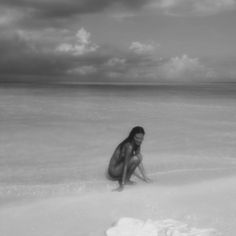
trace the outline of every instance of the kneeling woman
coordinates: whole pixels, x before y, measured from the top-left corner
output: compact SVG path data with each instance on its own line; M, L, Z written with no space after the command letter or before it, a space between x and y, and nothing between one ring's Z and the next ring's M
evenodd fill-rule
M110 161L108 171L109 176L114 180L119 181L119 186L118 191L122 191L125 184L131 184L135 183L129 180L134 173L137 166L141 175L135 173L137 177L141 178L143 181L148 182L149 180L146 175L144 169L142 162L142 156L140 151L142 142L144 138L145 132L143 128L139 126L135 126L131 131L128 137L118 145L113 154Z

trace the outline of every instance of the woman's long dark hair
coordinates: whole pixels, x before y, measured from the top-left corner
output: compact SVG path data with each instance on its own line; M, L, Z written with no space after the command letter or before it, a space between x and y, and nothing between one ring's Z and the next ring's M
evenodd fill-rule
M144 128L140 126L137 126L133 128L132 129L129 134L127 138L122 141L118 146L120 149L121 151L122 149L124 145L124 144L129 142L130 144L133 140L135 135L139 133L143 134L144 136L145 134ZM136 146L135 150L137 148Z

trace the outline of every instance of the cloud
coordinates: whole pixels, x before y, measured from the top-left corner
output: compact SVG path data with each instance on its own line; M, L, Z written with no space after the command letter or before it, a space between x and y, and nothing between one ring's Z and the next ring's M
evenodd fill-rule
M122 12L132 12L142 8L144 6L151 0L101 0L49 0L45 1L27 0L0 0L0 26L8 27L12 27L24 29L41 29L46 27L48 28L52 27L57 28L69 28L71 29L77 27L79 21L81 16L88 14L93 14L102 13L110 11L116 11L118 14ZM123 17L117 16L121 19Z
M12 9L18 9L16 10L30 13L32 17L45 18L68 18L78 15L86 14L91 13L97 13L113 7L118 7L120 6L127 9L136 9L140 8L151 0L98 0L100 1L94 0L49 0L45 1L25 0L20 0L14 1L10 0L1 0L0 5L5 8Z
M104 70L104 76L108 81L119 82L145 82L151 79L150 75L152 71L156 66L156 62L152 56L145 54L138 54L134 53L130 54L130 52L125 52L127 53L124 53L122 58L118 58L114 57L109 59Z
M105 65L109 66L110 67L121 66L125 65L126 61L126 59L124 58L120 58L115 57L111 58L107 61Z
M14 20L15 19L17 18L17 15L14 15L14 11L4 9L0 9L0 26L2 27L8 25L10 25Z
M157 59L151 56L147 57L143 54L139 55L137 53L136 57L127 57L125 67L123 67L123 70L115 70L109 71L108 75L112 79L119 79L120 81L137 82L147 83L150 82L156 83L160 82L181 83L204 82L215 81L219 78L218 73L212 69L206 66L197 58L192 58L187 55L183 55L179 57L173 57L165 59Z
M82 15L88 14L105 13L110 12L114 18L121 20L133 17L142 9L151 8L159 13L160 11L170 15L203 15L214 14L223 11L236 9L236 0L98 0L50 0L46 1L26 0L19 0L15 1L11 0L0 0L0 26L14 26L17 28L26 29L32 29L49 27L62 28L70 28L77 27L76 25Z
M15 1L11 0L0 0L0 26L13 25L19 28L29 28L33 29L37 28L52 27L61 28L65 27L70 28L75 27L75 22L77 23L82 15L88 14L103 13L109 11L116 19L120 20L132 17L138 13L140 9L147 8L151 8L159 13L160 11L170 15L203 15L214 14L223 11L236 9L236 0L98 0L50 0L46 1L26 0L19 0Z
M236 1L234 0L161 0L157 1L154 1L149 5L163 11L167 14L172 15L207 15L219 13L219 12L229 10L235 10L236 8Z
M111 68L107 68L104 74L108 80L112 81L129 82L143 82L141 83L149 82L156 83L161 82L188 83L216 81L219 79L218 73L212 69L206 66L197 58L192 58L187 55L183 55L179 57L173 57L165 59L157 59L151 56L146 56L142 54L138 54L132 56L126 55L126 60L122 67L118 67L117 65ZM113 60L119 62L119 60L110 59L112 63ZM115 65L113 63L110 64Z
M153 52L155 49L155 47L153 43L146 44L138 42L139 41L134 41L136 42L132 42L129 48L132 51L137 54L149 54L153 53Z
M62 43L56 48L56 52L63 53L67 53L76 56L80 56L91 52L95 52L98 48L99 46L95 44L92 43L90 38L91 36L92 35L83 28L81 28L77 33L75 37L76 37L75 42L73 43L68 42L66 43Z
M235 9L236 5L236 4L235 0L207 0L203 1L195 1L193 6L196 12L204 13L208 14L209 13L216 13L224 10L228 10Z
M201 63L200 62L198 58L190 58L190 57L186 55L182 55L182 57L173 57L159 66L158 70L158 74L167 80L182 81L206 80L213 79L216 77L216 73L211 69L205 66Z
M126 12L122 11L118 11L116 12L111 14L111 17L118 21L121 21L129 19L134 17L135 15L135 13L133 12Z
M129 82L177 82L208 81L215 80L217 76L216 72L206 66L197 58L192 58L186 55L168 58L163 60L157 59L155 54L150 53L153 49L151 44L144 44L137 41L132 43L130 47L131 52L128 50L124 51L111 48L108 48L104 45L99 46L91 41L91 34L83 28L73 33L68 30L45 29L40 32L37 30L16 30L14 31L4 30L0 36L0 74L11 75L16 79L20 75L24 76L27 75L35 77L40 76L47 76L49 83L53 77L65 76L65 82L69 82L72 76L74 82L86 81ZM41 78L35 81L41 82ZM57 82L54 78L52 82Z
M69 74L76 75L87 75L96 73L97 71L96 67L92 65L88 65L84 66L81 66L76 68L70 69L66 72Z
M60 75L62 76L73 72L83 74L95 72L89 65L103 64L108 58L98 54L91 56L91 52L96 52L97 45L91 43L90 34L86 30L82 29L77 32L76 36L72 36L68 31L62 31L58 32L54 30L44 30L40 32L36 30L37 31L16 30L12 31L6 30L0 36L0 75L30 75L34 76L41 75L45 75L49 76L54 75ZM72 47L70 50L57 52L57 47L65 41Z
M191 58L186 55L179 57L174 57L163 60L157 60L153 54L147 54L150 48L145 44L133 44L134 54L127 51L108 50L105 46L100 46L100 48L91 42L91 34L82 28L77 33L72 35L69 31L63 31L57 32L58 37L55 37L55 30L48 30L42 31L42 38L38 37L38 32L18 30L13 32L6 32L0 36L0 51L1 55L0 62L0 74L17 75L48 76L48 82L51 82L50 76L66 76L66 82L70 82L70 76L74 77L74 82L90 80L94 81L121 82L165 82L208 81L214 79L216 75L214 71L202 64L198 58ZM69 45L68 48L62 48L63 43ZM42 82L39 78L37 81ZM54 78L53 82L56 82Z

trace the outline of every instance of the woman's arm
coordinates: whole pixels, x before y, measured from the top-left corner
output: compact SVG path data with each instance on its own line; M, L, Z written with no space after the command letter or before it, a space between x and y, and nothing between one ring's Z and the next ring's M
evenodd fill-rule
M138 167L139 170L142 176L143 177L141 177L143 181L147 182L148 180L148 176L147 178L146 173L144 167L142 163L140 163L140 165Z
M141 179L146 182L150 181L150 180L147 176L143 165L142 160L143 158L141 153L137 153L139 154L136 156L138 156L140 160L140 164L139 164L138 168L141 174Z

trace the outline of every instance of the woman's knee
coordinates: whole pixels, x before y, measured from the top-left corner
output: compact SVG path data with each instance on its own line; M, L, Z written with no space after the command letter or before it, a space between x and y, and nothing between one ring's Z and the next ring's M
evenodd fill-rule
M132 163L139 165L141 161L139 157L135 155L135 156L132 157L131 162Z

